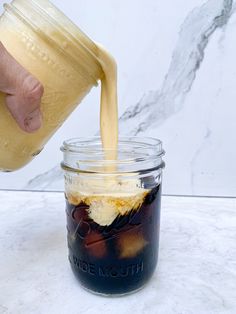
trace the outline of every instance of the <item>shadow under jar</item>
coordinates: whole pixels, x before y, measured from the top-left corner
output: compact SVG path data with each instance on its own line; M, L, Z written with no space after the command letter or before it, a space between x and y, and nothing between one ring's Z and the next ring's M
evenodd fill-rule
M165 166L162 160L164 153L161 141L150 138L124 137L119 139L118 154L117 160L106 160L100 138L74 139L66 141L61 149L65 155L62 164L65 174L65 187L69 258L70 265L75 275L84 288L98 294L107 295L124 295L138 290L146 284L153 274L157 264L158 256L160 220L162 168Z

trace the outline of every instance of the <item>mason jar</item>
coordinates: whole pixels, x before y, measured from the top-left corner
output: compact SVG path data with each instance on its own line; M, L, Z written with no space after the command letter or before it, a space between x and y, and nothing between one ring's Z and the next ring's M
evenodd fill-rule
M69 253L69 261L74 274L84 288L97 294L108 295L121 295L130 293L138 290L144 286L152 276L156 268L158 256L161 197L162 171L164 164L162 158L164 154L161 141L152 138L124 137L119 139L118 154L117 160L106 160L100 137L83 139L79 138L65 141L61 149L64 156L62 167L64 169L67 224L67 234Z
M10 4L4 4L5 10L0 19L0 40L13 57L42 83L45 91L42 100L41 106L43 117L43 124L42 128L33 134L29 134L21 130L7 109L4 102L5 95L0 92L0 171L12 171L21 168L33 159L43 148L48 140L63 123L90 90L104 74L96 57L97 51L97 46L86 35L55 7L51 3L46 0L15 0Z

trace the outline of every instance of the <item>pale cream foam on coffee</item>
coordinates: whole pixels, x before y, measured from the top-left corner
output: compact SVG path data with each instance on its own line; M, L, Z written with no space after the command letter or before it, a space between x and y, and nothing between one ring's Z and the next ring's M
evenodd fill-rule
M74 180L72 185L71 183L66 184L66 195L70 203L74 205L79 205L80 203L84 203L89 207L88 212L89 216L93 221L102 226L107 226L112 224L116 217L125 215L131 211L139 209L150 190L142 189L140 180L128 180L122 181L114 180L91 180L81 179L78 175L78 179Z

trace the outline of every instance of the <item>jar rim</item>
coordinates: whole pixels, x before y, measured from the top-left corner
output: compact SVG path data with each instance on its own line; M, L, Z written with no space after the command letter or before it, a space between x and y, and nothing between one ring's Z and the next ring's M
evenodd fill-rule
M101 143L101 137L99 136L91 136L89 137L78 137L69 139L64 141L62 146L61 149L64 153L64 151L77 152L81 152L81 150L86 150L87 148L86 144L90 144L93 142L99 142L100 145ZM128 136L127 136L120 136L119 138L119 142L134 142L137 144L143 145L147 147L156 147L160 154L163 152L162 147L162 141L158 139L151 137ZM103 147L103 151L105 150Z
M164 168L164 162L161 160L165 153L162 146L162 142L158 139L150 137L124 136L119 137L118 150L118 155L116 160L109 160L105 158L106 152L112 152L112 149L103 149L101 137L97 136L92 137L82 137L74 138L64 141L61 150L64 154L64 160L61 165L64 170L69 171L73 171L81 173L99 173L108 174L104 170L104 168L116 165L118 170L114 170L109 174L120 173L135 173L140 172L144 173Z

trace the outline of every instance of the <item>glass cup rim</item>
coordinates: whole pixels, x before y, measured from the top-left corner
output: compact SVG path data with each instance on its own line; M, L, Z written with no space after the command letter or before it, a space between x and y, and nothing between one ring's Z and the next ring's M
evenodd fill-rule
M65 141L60 149L64 154L64 161L61 165L64 170L82 173L102 173L106 175L117 173L135 173L139 172L146 173L154 171L158 169L162 169L165 165L162 159L165 153L162 147L162 141L152 137L128 136L119 136L119 145L124 147L122 152L126 151L128 146L130 149L131 157L122 159L118 157L116 160L96 159L96 155L101 158L101 154L114 151L110 149L106 150L103 149L100 135L91 137L82 137L72 138ZM111 173L100 171L93 171L86 169L81 170L78 166L71 166L66 156L73 156L73 158L78 158L78 163L87 165L107 167L116 165L128 170L119 171L115 171ZM131 170L128 168L136 163L136 170ZM90 156L95 156L92 160ZM120 151L118 146L118 148L118 154ZM133 146L134 151L131 150ZM90 146L95 144L95 146ZM137 154L137 156L133 155Z
M91 136L89 137L81 137L71 138L67 140L64 141L63 144L60 149L62 152L75 153L79 154L80 153L87 153L87 152L91 153L91 147L89 150L88 145L91 143L99 142L100 145L102 143L101 138L100 136ZM156 157L162 157L165 153L165 152L162 147L162 141L158 139L151 137L128 136L122 136L120 137L119 138L119 143L133 143L141 145L139 149L151 148L155 148ZM110 152L113 150L111 149L105 149L101 147L98 149L104 152ZM110 162L113 160L107 160Z

